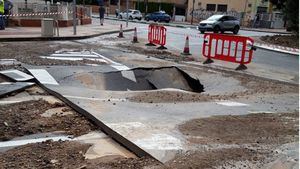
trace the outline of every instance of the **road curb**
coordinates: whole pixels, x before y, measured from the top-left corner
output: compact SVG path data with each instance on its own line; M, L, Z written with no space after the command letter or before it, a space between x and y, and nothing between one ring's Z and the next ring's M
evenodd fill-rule
M262 32L267 33L282 34L288 34L286 35L291 34L293 33L287 32L280 32L274 31L270 30L272 31L260 30L255 30L247 28L245 28L241 27L240 30L249 31Z
M90 35L78 36L74 36L56 37L25 37L7 38L0 38L0 42L7 42L24 41L60 41L73 40L77 40L91 38L104 35L119 33L119 30L115 30L117 31L112 31L100 33ZM135 30L133 29L126 29L122 31L125 32L130 32Z
M285 54L296 55L294 56L299 56L299 52L295 52L291 51L283 50L269 47L260 45L256 45L254 44L255 47L266 50L270 51L277 52Z

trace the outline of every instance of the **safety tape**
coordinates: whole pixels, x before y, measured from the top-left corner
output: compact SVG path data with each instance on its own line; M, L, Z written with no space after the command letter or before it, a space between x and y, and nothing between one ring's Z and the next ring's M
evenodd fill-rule
M74 12L72 11L65 11L63 12L45 12L35 13L31 13L15 14L5 15L1 15L1 17L19 17L17 16L22 17L33 16L37 16L52 15L64 14L68 13L69 14ZM84 16L89 18L91 18L85 15L79 15L81 14L77 12L77 15Z

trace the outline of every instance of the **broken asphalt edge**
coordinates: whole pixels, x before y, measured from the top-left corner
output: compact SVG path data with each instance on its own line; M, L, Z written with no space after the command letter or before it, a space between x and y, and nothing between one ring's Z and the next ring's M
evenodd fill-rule
M6 38L0 38L0 42L7 42L24 41L58 41L75 40L86 39L95 37L105 35L119 33L119 30L114 30L116 31L111 31L100 33L90 35L78 36L74 36L56 37L24 37ZM132 29L126 29L122 31L124 32L129 32L134 31L133 27Z
M34 79L35 83L50 94L54 96L79 113L92 122L100 129L106 134L109 136L115 141L126 148L127 149L135 154L136 156L141 157L149 157L154 159L160 163L162 163L160 161L144 150L118 133L106 125L101 121L99 120L90 113L63 96L59 93L53 90L52 90L41 83L35 78ZM28 73L32 75L29 70L26 67L25 69Z
M180 65L178 66L187 67L191 67L195 68L195 66L200 66L198 67L206 68L222 72L234 74L242 76L246 76L245 75L249 76L253 78L257 78L257 79L269 81L286 85L289 85L297 87L299 86L299 83L290 82L277 79L273 79L265 77L255 75L248 72L242 71L237 71L233 69L223 67L214 65L209 65L197 64L190 62L181 62L185 64ZM198 63L200 63L199 61Z

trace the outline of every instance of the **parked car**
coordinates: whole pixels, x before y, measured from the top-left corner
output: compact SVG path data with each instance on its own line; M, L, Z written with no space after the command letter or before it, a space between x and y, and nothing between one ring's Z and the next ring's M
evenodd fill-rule
M142 19L142 15L140 11L139 10L135 10L129 9L128 12L128 18L131 20L136 19L140 20ZM120 12L118 16L119 19L127 18L127 11L122 11L124 12Z
M235 34L238 34L240 28L240 24L239 20L235 17L227 15L213 15L207 19L200 22L198 26L198 30L202 33L205 33L205 31L212 31L215 33L219 33L219 32L223 33L226 31L231 31Z
M155 12L148 14L145 16L145 20L148 21L152 20L156 22L158 21L159 22L168 22L166 23L170 22L171 19L170 15L167 14L163 11L158 11L160 12Z

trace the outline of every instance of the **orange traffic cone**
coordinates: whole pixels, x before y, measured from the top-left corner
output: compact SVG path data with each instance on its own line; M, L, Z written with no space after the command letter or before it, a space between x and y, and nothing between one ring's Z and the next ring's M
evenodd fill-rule
M189 36L186 36L186 40L183 52L182 54L185 55L191 55L189 47Z
M140 43L138 41L137 34L137 30L135 26L134 30L134 34L132 43Z
M120 38L124 38L123 34L122 23L120 26L120 31L118 37Z

